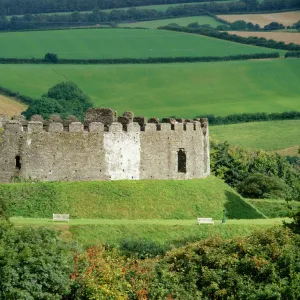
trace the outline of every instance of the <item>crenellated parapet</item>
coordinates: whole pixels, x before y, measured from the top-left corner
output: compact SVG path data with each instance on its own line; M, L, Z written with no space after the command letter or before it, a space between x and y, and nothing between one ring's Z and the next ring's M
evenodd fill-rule
M46 121L41 115L33 115L30 119L30 121L26 120L24 116L16 116L11 119L5 115L0 115L0 127L2 127L6 130L12 132L26 132L30 133L37 132L48 132L52 133L67 132L73 133L86 132L96 133L105 132L140 132L169 132L173 131L178 132L182 132L201 131L205 136L208 128L208 120L205 118L199 118L194 120L179 118L164 118L160 119L155 117L149 118L141 116L135 118L132 112L126 112L121 116L117 117L117 112L109 108L94 108L88 110L83 123L79 122L75 116L68 116L64 121L59 115L55 114L51 115Z

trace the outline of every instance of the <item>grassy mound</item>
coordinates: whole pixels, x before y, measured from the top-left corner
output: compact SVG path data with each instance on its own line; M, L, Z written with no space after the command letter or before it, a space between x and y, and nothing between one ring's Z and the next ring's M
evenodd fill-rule
M195 117L195 115L212 114L219 116L224 116L235 113L254 112L281 112L295 110L300 111L300 103L299 99L300 89L299 81L300 73L300 60L281 60L244 61L209 63L138 65L116 65L112 66L94 65L0 65L0 81L2 86L29 96L37 98L46 92L52 86L67 79L77 83L82 90L91 97L94 105L98 107L111 107L121 113L128 110L132 111L137 115L164 117L174 115L184 117Z
M212 137L220 141L228 141L232 145L263 149L268 150L276 150L300 145L299 136L300 120L285 120L281 121L257 122L215 126L210 126L210 132Z
M51 218L53 213L69 213L72 219L80 218L95 219L99 218L110 219L193 219L197 217L210 217L221 220L224 208L228 211L227 216L232 219L247 219L264 218L261 214L232 189L220 180L212 176L207 179L179 181L156 180L138 181L109 181L87 182L66 182L32 183L4 184L0 185L0 201L8 201L8 216L19 216L37 218Z

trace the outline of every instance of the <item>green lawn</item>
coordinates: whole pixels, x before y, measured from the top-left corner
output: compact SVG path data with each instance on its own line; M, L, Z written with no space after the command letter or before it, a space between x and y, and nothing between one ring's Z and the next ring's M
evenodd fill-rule
M283 220L289 222L288 218L244 220L227 220L225 225L221 224L221 220L215 220L215 225L198 225L195 218L192 220L152 220L147 219L143 220L110 220L104 219L90 220L71 220L70 223L62 222L57 222L53 223L51 219L10 218L11 222L17 226L40 226L55 227L63 232L63 236L72 238L85 246L89 246L95 244L108 244L116 246L126 240L146 240L165 245L172 248L184 245L190 242L200 241L199 240L216 236L221 236L224 238L231 238L249 235L252 231L270 227L276 225L282 225Z
M0 57L21 58L43 58L47 52L55 53L61 58L137 58L187 56L222 56L240 54L267 53L274 52L274 49L264 48L240 44L218 39L196 35L168 31L129 29L93 29L59 30L46 31L12 32L0 33Z
M135 65L0 65L0 85L33 97L39 97L55 84L62 81L69 80L76 82L83 91L90 96L95 106L112 107L121 113L129 110L138 115L165 117L173 115L185 117L193 117L197 115L212 114L219 116L223 116L235 113L254 112L281 112L295 110L300 111L300 86L299 82L300 74L300 60L277 60L243 61L210 63ZM281 132L280 128L274 132Z
M232 145L263 149L268 150L277 150L300 145L300 120L286 120L282 121L256 122L229 125L211 126L210 131L211 137L220 141L228 141Z
M190 17L174 18L169 19L165 19L149 21L130 23L122 23L118 25L121 27L143 27L153 29L157 28L160 26L165 26L171 23L175 23L182 26L186 26L191 23L197 22L201 25L208 24L214 27L219 26L217 25L222 25L222 23L217 21L213 18L208 16L194 16Z

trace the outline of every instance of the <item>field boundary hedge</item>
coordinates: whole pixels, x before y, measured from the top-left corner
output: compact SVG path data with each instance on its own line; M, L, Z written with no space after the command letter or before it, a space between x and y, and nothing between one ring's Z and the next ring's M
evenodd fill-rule
M158 29L163 30L175 31L179 32L183 32L201 35L207 36L219 39L226 40L243 44L251 45L269 48L275 49L295 51L300 51L300 45L292 43L286 44L283 42L277 42L270 39L268 40L262 37L242 37L234 34L230 34L227 32L220 32L214 29L204 27L194 28L177 25L169 25L165 26L158 27Z
M300 51L290 51L285 54L285 58L300 58Z
M5 96L11 97L17 100L18 100L23 103L29 105L33 103L36 100L31 97L23 95L17 92L15 92L7 88L0 86L0 94L4 95Z
M280 54L277 52L270 53L243 54L232 55L230 56L210 56L188 57L160 57L138 58L126 58L104 59L57 59L56 63L44 59L32 58L28 59L18 58L0 58L0 64L145 64L168 63L182 63L205 62L230 61L241 60L257 59L274 58L279 58Z
M252 113L234 114L223 117L221 116L217 116L217 117L212 114L206 115L196 116L196 118L202 117L208 118L210 126L211 125L220 125L235 124L251 122L269 121L282 120L296 120L300 119L300 111L288 111L290 112L274 113Z

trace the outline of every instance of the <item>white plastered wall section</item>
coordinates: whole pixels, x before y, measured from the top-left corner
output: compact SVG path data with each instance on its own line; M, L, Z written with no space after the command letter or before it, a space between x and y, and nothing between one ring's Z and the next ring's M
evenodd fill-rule
M107 169L107 175L109 179L114 180L120 180L124 179L139 180L140 178L140 132L127 132L121 131L119 132L109 132L104 134L104 138L105 160Z

